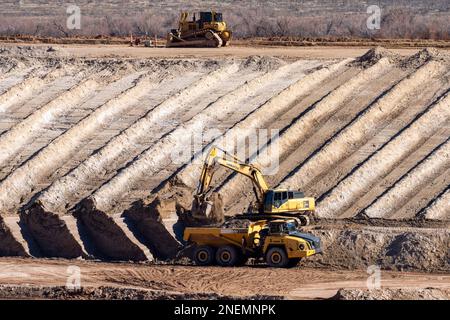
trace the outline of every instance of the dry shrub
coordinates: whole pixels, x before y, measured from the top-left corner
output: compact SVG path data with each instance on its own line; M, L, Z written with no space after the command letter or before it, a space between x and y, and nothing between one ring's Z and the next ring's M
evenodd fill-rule
M446 40L450 39L450 15L447 10L436 11L431 8L428 10L398 5L382 5L382 20L381 29L373 31L367 29L366 22L368 15L363 6L345 8L341 11L334 11L329 8L325 11L315 10L308 12L303 12L300 7L281 5L276 11L273 6L234 6L227 2L218 10L222 11L237 38L262 37L338 37L373 38L438 39ZM0 16L0 35L9 35L25 34L37 36L95 36L99 35L112 36L126 36L132 33L136 35L156 35L164 37L169 30L177 27L178 11L174 10L153 10L147 9L135 14L121 15L109 12L102 15L85 14L82 18L82 30L66 30L66 16L59 12L54 15L30 16L20 17Z

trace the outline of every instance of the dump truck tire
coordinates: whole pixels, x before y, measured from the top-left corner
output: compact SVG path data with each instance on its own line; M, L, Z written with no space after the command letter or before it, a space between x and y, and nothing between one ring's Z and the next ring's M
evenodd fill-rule
M240 253L239 253L238 249L232 246L223 246L218 249L216 255L216 260L218 264L218 265L226 267L234 266L238 265L241 259Z
M199 246L195 248L193 256L193 259L196 264L197 265L202 266L206 266L214 264L215 260L215 251L212 247L208 246Z
M287 267L289 263L289 259L284 249L279 247L273 247L268 250L268 251L266 255L266 263L271 267L283 268Z
M287 267L289 268L296 267L301 260L301 258L293 258L289 259L289 261Z

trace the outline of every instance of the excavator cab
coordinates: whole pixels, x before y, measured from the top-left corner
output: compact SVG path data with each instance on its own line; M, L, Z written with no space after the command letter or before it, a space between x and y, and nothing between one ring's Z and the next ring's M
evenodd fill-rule
M299 191L285 190L269 190L265 193L264 200L264 213L272 213L297 211L315 211L315 203L314 199L309 197L305 197L304 193Z

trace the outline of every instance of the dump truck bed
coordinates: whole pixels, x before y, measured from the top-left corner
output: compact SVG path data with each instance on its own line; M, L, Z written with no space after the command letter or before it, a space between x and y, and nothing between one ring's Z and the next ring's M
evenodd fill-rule
M186 228L184 232L184 240L190 242L194 242L199 245L209 245L220 246L225 245L232 244L236 245L240 247L242 244L242 239L248 240L249 236L249 232L248 228L228 228L206 227L198 227L196 228Z

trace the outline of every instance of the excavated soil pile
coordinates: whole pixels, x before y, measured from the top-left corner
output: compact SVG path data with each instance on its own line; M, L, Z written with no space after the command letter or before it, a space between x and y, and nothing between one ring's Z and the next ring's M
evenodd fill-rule
M330 299L334 300L446 300L450 299L450 291L436 288L414 289L390 289L363 290L357 289L340 289L336 295Z
M181 293L166 291L145 290L141 289L113 287L104 286L98 287L84 287L80 289L71 290L61 286L53 287L19 286L6 286L0 285L0 299L40 299L63 300L220 300L238 300L242 299L251 300L278 300L283 297L258 295L241 297L242 296L232 296L209 293Z
M339 269L345 268L350 269L364 269L372 265L376 265L386 270L440 272L450 272L450 258L449 254L450 240L450 232L448 228L438 229L416 228L407 228L363 227L344 228L337 226L335 228L327 227L317 230L310 231L321 238L323 253L304 260L301 265L315 267L324 266Z
M146 243L150 248L155 257L162 260L175 258L178 252L182 248L180 244L165 227L163 223L164 213L165 209L158 197L150 203L146 205L142 200L134 203L129 210L124 211L124 216L130 219L133 223L138 231L142 233ZM172 210L176 209L171 205Z
M6 226L2 217L0 217L0 256L27 256L26 252L19 242L13 236L7 226Z

